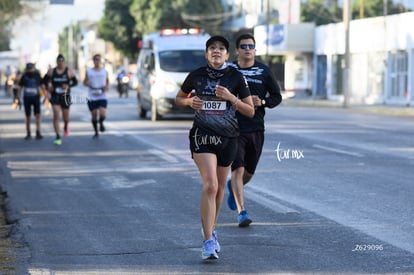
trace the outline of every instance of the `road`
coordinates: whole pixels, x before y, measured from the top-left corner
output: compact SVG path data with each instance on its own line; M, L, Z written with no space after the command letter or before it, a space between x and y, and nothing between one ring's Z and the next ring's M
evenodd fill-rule
M386 116L332 108L295 107L284 105L267 112L265 147L256 175L246 187L246 207L254 222L249 228L237 228L236 213L228 209L224 202L217 227L222 250L219 260L209 264L203 263L200 258L201 240L199 216L200 176L189 154L187 134L192 120L179 118L152 122L148 119L138 119L135 98L119 99L112 90L108 108L107 131L97 140L93 140L90 119L83 97L84 88L74 88L75 103L71 110L70 134L60 147L53 145L53 133L50 115L44 117L44 140L24 140L23 112L10 109L9 100L2 97L0 101L0 154L1 187L7 194L9 219L15 221L13 238L20 240L18 274L414 274L414 214L413 201L414 127L411 117Z

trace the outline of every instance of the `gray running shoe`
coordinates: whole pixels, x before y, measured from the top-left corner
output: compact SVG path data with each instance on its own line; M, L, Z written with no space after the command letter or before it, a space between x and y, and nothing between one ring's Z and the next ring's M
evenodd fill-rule
M214 238L210 238L210 239L203 241L202 255L201 256L203 260L216 259L218 259L219 258L216 251L215 250L215 243Z
M221 247L218 241L217 232L214 230L213 229L212 236L215 242L215 251L218 253L220 253L221 249ZM202 227L201 230L202 237L204 237L204 232Z

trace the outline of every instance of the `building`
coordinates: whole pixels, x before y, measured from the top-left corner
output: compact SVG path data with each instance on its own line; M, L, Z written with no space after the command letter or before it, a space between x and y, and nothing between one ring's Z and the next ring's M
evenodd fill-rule
M395 15L385 16L350 21L349 38L350 60L349 88L348 95L350 103L363 104L386 104L413 105L414 101L414 31L411 27L414 23L414 11ZM314 85L312 91L313 96L321 96L331 100L342 100L344 96L343 90L344 84L342 80L344 55L345 51L345 32L343 23L338 23L316 27L315 32L314 63Z
M253 28L256 42L256 54L259 56L268 56L281 55L285 56L283 86L285 91L290 91L294 92L303 91L309 93L312 89L312 82L314 43L315 24L311 23L300 23L296 24L264 25Z
M350 57L348 85L344 85L345 39L344 23L329 24L316 27L313 23L299 23L300 0L263 0L259 1L237 0L228 0L223 2L229 11L234 10L240 11L225 24L225 29L235 31L244 29L253 30L256 39L258 56L283 56L284 60L283 85L285 90L298 92L304 91L316 98L340 101L345 100L345 93L350 104L381 104L414 105L414 31L411 27L414 23L414 12L409 12L393 15L355 20L350 21L349 36L349 47ZM334 1L327 0L326 4L332 5ZM344 87L350 87L344 94Z

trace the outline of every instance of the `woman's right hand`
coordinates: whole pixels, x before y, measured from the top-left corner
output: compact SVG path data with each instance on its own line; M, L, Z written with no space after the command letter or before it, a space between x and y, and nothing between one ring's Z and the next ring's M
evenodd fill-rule
M199 96L193 96L195 97L191 97L190 102L190 107L196 110L197 110L201 109L203 104L203 100L198 97Z

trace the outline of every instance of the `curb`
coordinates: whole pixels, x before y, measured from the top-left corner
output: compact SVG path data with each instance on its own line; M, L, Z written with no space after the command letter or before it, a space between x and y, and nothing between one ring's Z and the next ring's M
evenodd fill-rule
M345 111L366 113L383 115L396 116L410 117L414 117L414 107L404 106L398 105L354 105L350 104L350 106L346 107L343 106L342 102L323 100L307 99L303 100L299 99L286 99L282 101L281 106L299 107L320 108L327 108L340 109Z

